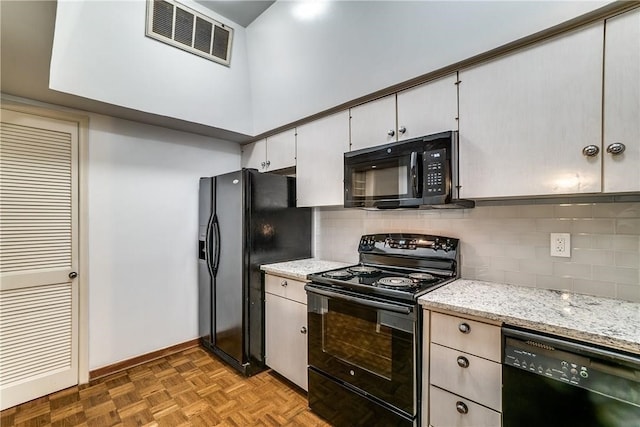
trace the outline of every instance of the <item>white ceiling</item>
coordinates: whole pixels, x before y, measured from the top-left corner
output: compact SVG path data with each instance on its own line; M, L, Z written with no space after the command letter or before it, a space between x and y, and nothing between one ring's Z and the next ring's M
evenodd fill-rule
M242 26L246 27L261 14L274 3L274 1L264 0L259 0L255 1L251 0L193 0L200 4Z

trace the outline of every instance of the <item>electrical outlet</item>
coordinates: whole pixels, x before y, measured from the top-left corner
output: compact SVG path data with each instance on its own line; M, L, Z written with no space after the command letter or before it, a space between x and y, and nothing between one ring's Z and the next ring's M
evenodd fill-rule
M557 257L570 257L571 255L570 233L550 233L550 256Z

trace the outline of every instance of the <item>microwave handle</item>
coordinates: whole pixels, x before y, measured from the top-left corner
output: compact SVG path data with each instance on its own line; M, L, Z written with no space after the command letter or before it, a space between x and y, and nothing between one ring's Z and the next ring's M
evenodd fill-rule
M413 196L414 198L418 197L418 178L417 174L418 172L418 153L414 151L411 153L410 164L410 170L412 181Z

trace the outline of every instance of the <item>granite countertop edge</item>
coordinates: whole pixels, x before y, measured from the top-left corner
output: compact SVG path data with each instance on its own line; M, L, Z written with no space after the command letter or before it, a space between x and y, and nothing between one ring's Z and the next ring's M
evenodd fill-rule
M422 307L451 311L461 314L465 314L503 323L509 325L577 340L633 353L640 354L640 334L634 326L640 324L640 304L619 300L547 290L488 282L459 279L418 299ZM495 290L490 299L477 298L469 300L457 296L456 291L464 292L485 291L489 287ZM617 321L606 318L598 310L603 305L618 308L617 314L623 320ZM570 300L570 310L558 304L558 300ZM498 294L508 291L507 295L502 301ZM591 323L583 321L585 314L591 318ZM523 296L523 303L515 302L519 296Z
M296 280L307 280L309 274L317 273L325 271L349 266L354 264L337 261L332 261L315 258L304 259L261 265L260 269L266 273L280 276Z

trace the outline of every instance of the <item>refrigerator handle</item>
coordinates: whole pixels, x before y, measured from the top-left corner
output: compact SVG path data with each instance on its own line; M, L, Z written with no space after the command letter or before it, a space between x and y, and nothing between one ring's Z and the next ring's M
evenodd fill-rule
M215 273L213 268L213 264L211 260L212 256L211 249L211 233L213 229L212 225L214 220L215 214L212 213L209 218L207 225L206 233L205 238L205 257L210 276L211 275L212 279L215 275Z
M213 223L215 235L215 254L213 268L213 275L216 275L219 267L220 259L220 252L221 248L220 243L220 228L218 218L215 214L213 218Z

